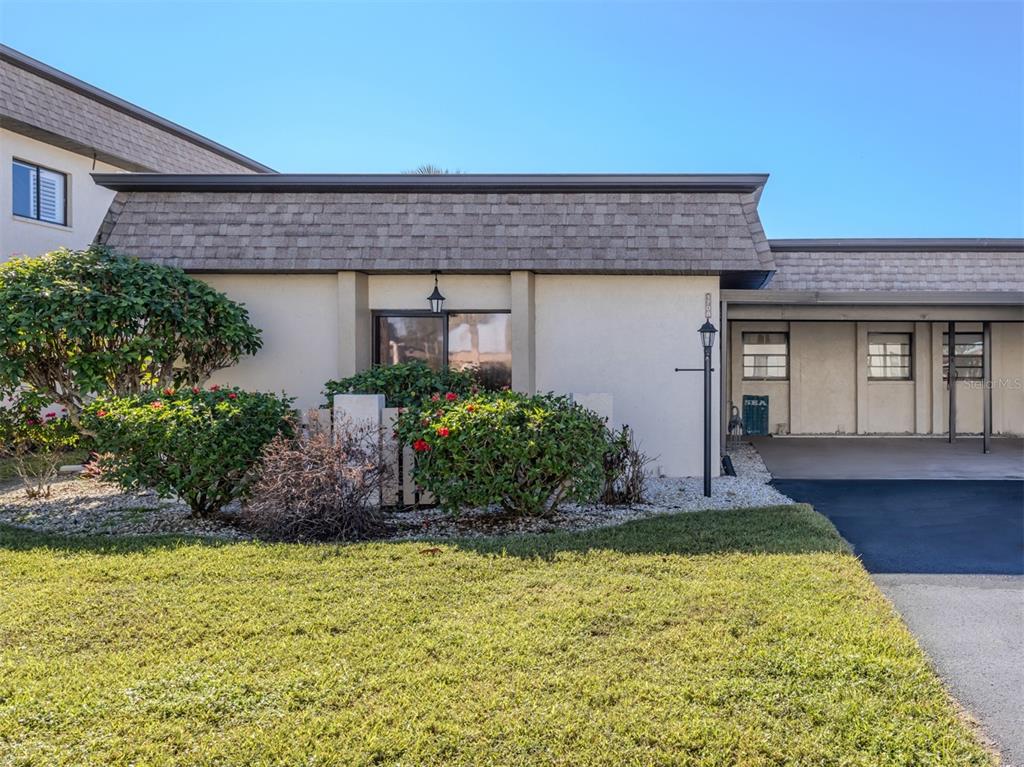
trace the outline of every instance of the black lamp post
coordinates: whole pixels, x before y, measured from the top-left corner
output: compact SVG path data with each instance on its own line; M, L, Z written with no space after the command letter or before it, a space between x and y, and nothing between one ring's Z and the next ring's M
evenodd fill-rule
M705 294L705 322L699 329L700 337L704 355L703 369L675 368L675 372L704 372L704 461L703 488L705 497L711 497L711 432L712 392L711 375L713 371L712 364L712 351L717 330L711 322L711 294Z
M435 283L433 291L428 297L428 301L430 306L431 312L437 314L441 313L445 298L439 290L438 283L438 276L439 272L435 271L433 273L435 279Z
M712 380L711 376L712 368L712 351L717 330L708 317L699 330L704 353L704 364L703 368L704 378L704 497L711 497L711 414Z

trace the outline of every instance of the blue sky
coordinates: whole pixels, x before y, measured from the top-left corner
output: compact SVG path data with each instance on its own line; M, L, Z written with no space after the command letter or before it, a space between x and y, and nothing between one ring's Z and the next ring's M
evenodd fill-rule
M294 3L60 3L0 1L0 38L3 42L286 172L400 172L427 162L468 172L770 172L760 212L769 237L836 236L1023 236L1024 227L1024 2L632 3L404 4Z

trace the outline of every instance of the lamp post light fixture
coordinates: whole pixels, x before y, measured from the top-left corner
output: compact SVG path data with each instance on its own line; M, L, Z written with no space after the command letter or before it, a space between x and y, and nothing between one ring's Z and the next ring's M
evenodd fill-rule
M711 497L711 434L712 358L712 351L717 330L708 316L699 330L704 353L704 363L703 367L704 377L704 492L705 497Z
M439 290L438 283L438 270L431 273L434 275L435 283L432 293L428 296L428 300L430 307L432 313L439 314L441 313L445 298Z
M717 330L711 321L711 293L706 293L705 298L705 322L698 330L704 355L702 369L692 368L675 368L675 372L704 372L704 447L703 486L704 496L711 498L711 422L712 400L712 351Z

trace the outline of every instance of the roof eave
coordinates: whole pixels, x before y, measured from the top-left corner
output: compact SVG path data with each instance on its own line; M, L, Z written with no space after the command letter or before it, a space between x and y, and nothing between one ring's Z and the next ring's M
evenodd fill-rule
M825 239L773 239L768 241L772 252L973 252L1011 252L1024 251L1024 239L1018 238L829 238Z
M394 174L172 174L138 173L122 174L94 173L93 178L97 184L119 192L180 192L184 191L213 192L440 192L455 193L490 192L546 193L565 192L704 192L753 193L766 183L768 174L460 174L438 175Z

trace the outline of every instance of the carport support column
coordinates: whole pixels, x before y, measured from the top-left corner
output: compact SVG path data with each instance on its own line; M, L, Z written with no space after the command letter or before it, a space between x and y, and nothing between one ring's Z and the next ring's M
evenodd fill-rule
M368 277L365 273L350 271L337 273L339 328L338 369L339 378L345 378L370 367L372 360L372 328L368 297Z
M982 324L983 333L983 453L987 454L991 452L992 414L992 346L991 323L987 321Z
M512 389L520 393L533 394L536 390L536 342L535 319L535 274L528 271L512 271L510 277L511 342L512 348Z
M956 347L955 322L950 320L947 331L948 337L947 348L948 374L947 378L948 384L948 440L951 444L956 439L956 375L955 352Z

